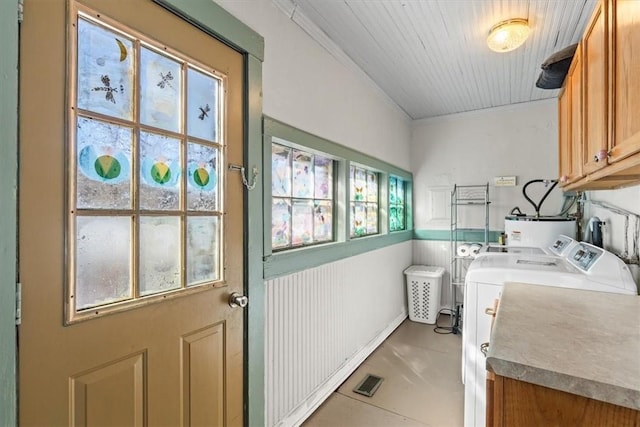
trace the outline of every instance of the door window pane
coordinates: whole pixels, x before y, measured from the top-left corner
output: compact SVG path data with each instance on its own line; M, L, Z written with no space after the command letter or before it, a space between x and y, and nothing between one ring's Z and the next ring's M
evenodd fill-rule
M187 221L187 283L189 287L197 284L215 281L219 279L219 226L217 217L197 216L199 217L189 217Z
M75 294L75 307L78 311L132 298L131 229L132 222L130 217L81 216L76 219L76 272L75 281L76 285Z
M181 151L180 140L163 135L141 131L140 136L140 209L155 210L178 210L180 201Z
M141 51L140 78L140 122L147 125L178 133L181 129L181 95L182 81L181 64L173 59L157 53L150 49L143 47Z
M142 216L140 222L140 295L147 295L181 288L181 267L180 254L181 240L180 217L152 217Z
M220 168L218 164L219 158L218 148L194 143L189 143L187 153L188 172L187 187L187 201L188 209L202 211L212 211L218 209L218 187Z
M193 137L200 138L211 141L217 141L218 137L218 117L218 92L219 80L211 76L189 68L187 74L188 93L187 96L187 111L188 135Z
M76 128L76 150L77 154L76 189L76 204L78 208L87 209L125 209L131 207L131 157L133 141L133 133L131 128L112 124L98 120L91 120L83 117L77 119Z
M132 40L119 33L114 32L94 23L83 19L78 19L77 80L77 104L79 108L131 121L133 113L133 88L135 53Z

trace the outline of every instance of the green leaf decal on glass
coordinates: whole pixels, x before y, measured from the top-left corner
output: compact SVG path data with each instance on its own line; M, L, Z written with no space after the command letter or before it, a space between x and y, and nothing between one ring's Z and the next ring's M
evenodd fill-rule
M151 175L154 181L159 184L166 184L171 178L171 171L169 166L165 163L161 162L157 162L152 166L151 171Z
M203 168L199 168L195 170L194 176L194 180L197 185L201 187L205 187L209 182L209 174L207 170Z
M121 167L120 163L116 158L109 155L102 155L96 159L94 165L96 173L102 178L109 180L117 178L121 172Z

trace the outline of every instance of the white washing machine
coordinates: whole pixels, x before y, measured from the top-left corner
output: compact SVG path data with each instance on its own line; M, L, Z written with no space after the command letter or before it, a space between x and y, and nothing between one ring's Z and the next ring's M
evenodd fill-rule
M462 377L465 385L464 414L464 427L481 427L485 425L486 405L486 368L485 357L480 350L480 345L489 341L490 334L491 316L485 314L485 309L493 307L495 298L499 298L504 283L515 282L625 294L637 297L637 288L628 268L621 260L611 253L586 243L574 241L563 235L551 247L556 255L525 254L487 255L481 256L472 262L467 273L465 284L463 322Z

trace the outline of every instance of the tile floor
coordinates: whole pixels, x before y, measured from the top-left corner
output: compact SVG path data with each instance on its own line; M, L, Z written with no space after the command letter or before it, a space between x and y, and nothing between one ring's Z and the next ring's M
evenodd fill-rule
M403 427L407 426L426 427L458 427L463 425L463 407L464 387L460 380L461 336L452 334L436 334L433 325L411 322L407 318L324 403L302 426L307 427ZM352 391L367 373L385 378L373 397L363 396ZM439 324L447 325L449 320L444 320L439 318Z

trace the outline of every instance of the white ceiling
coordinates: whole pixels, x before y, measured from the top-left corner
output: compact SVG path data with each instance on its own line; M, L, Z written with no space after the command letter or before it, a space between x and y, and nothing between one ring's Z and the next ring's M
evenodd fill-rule
M281 10L336 56L345 55L363 71L403 110L413 119L418 119L553 97L557 97L558 90L543 90L535 87L541 64L549 55L579 40L598 0L274 0ZM509 53L496 53L487 49L486 38L491 27L500 21L513 18L527 18L531 27L531 34L523 46Z

